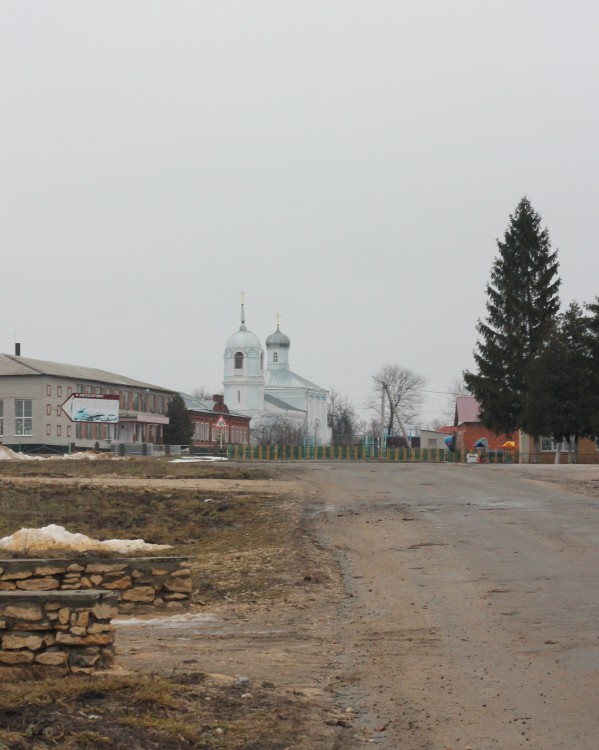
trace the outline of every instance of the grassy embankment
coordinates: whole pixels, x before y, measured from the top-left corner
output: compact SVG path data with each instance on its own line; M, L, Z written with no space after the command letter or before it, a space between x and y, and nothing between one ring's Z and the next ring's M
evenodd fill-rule
M293 581L295 524L286 501L274 493L253 491L252 478L265 478L266 473L216 464L173 464L163 460L144 460L69 462L62 460L0 464L0 538L24 527L39 527L52 523L98 538L141 538L150 542L173 545L172 554L188 555L193 565L195 602L253 602L278 598ZM159 677L150 674L122 676L44 678L12 668L0 678L0 749L99 748L116 750L122 748L197 748L228 750L283 750L301 735L302 700L278 694L268 684L250 689L236 684L213 684L200 673ZM103 486L89 481L101 477L170 479L168 488ZM178 479L207 479L230 478L231 486L210 489L177 487ZM46 477L77 479L74 483L43 484ZM40 477L40 481L19 482L17 477Z

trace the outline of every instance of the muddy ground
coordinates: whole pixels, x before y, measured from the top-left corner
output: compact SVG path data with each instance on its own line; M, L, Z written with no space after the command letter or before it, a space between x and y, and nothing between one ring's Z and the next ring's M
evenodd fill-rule
M282 693L300 693L313 699L313 711L303 730L305 747L352 749L368 744L391 750L475 750L528 748L594 750L599 742L599 724L593 697L599 689L599 636L595 616L599 608L599 578L593 573L599 538L599 467L515 467L315 465L278 470L290 483L276 486L300 509L296 542L301 551L295 586L275 605L214 607L185 622L120 623L124 663L139 670L150 657L165 670L194 664L259 681L272 681ZM146 645L149 633L154 640L151 652Z
M272 518L272 547L268 546L268 526L258 558L243 542L243 532L212 547L193 546L197 590L192 611L181 615L122 618L117 622L118 659L123 675L157 675L156 679L196 682L196 698L220 700L204 691L220 691L229 713L216 722L204 715L200 741L181 736L178 747L345 750L371 745L392 750L474 750L527 748L593 750L599 741L599 723L594 706L599 670L590 669L599 659L596 613L599 609L599 578L593 574L599 537L599 467L301 465L275 466L271 479L172 477L85 477L85 487L197 493L203 498L254 497L279 510ZM62 486L82 487L78 478L12 478L13 485ZM126 747L92 739L87 747ZM251 734L252 711L264 739Z

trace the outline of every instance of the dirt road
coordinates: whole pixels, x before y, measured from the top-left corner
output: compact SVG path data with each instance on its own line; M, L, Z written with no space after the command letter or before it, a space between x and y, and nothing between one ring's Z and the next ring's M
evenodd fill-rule
M196 612L181 620L147 625L124 621L117 632L125 666L142 669L149 661L170 669L200 668L270 682L323 702L322 733L313 727L305 748L348 750L369 744L391 750L475 750L531 748L538 750L594 750L599 744L599 574L596 563L599 546L599 467L549 467L422 465L313 464L276 467L280 477L300 484L279 485L294 493L305 514L302 529L304 550L295 593L272 607L226 607ZM348 717L334 728L324 720L334 702L337 716Z
M361 725L381 730L378 746L403 750L517 748L593 750L599 746L599 573L596 562L599 549L599 467L410 466L370 467L355 465L343 468L314 466L304 474L317 484L327 501L321 531L325 543L338 550L348 595L341 609L338 632L343 645L341 697L362 708ZM586 491L585 497L565 490L556 480Z

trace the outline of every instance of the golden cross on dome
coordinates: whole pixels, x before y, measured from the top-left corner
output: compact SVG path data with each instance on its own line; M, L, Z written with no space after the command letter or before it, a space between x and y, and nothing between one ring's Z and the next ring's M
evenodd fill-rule
M241 298L241 304L244 305L245 296L245 292L243 291L242 290L240 294Z
M277 329L279 328L281 315L277 312L275 316L276 323L277 327Z

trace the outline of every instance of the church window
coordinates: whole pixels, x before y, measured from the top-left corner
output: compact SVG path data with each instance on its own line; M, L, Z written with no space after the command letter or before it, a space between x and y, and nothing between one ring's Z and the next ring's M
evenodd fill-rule
M241 399L240 396L240 390L238 390L237 393L237 400L239 403Z
M261 371L263 368L264 358L264 354L262 351L260 358L260 367Z
M278 363L278 354L279 353L275 352L273 354L273 361L274 363Z
M237 352L234 357L234 366L236 370L239 369L243 369L243 362L244 356L242 352Z

